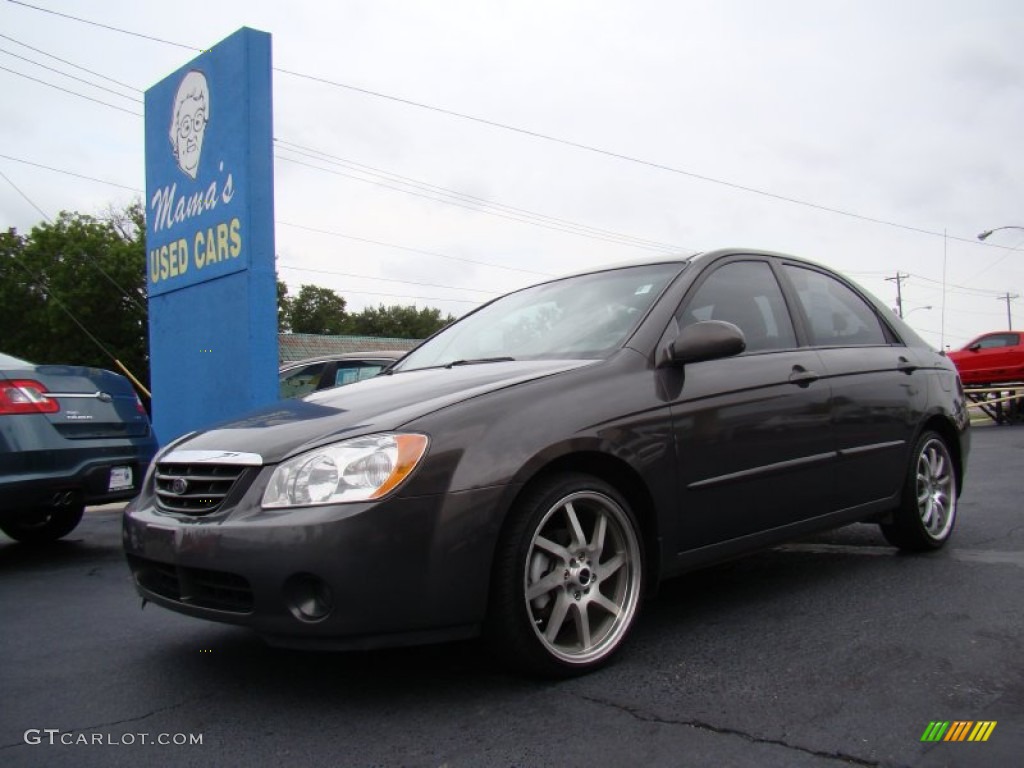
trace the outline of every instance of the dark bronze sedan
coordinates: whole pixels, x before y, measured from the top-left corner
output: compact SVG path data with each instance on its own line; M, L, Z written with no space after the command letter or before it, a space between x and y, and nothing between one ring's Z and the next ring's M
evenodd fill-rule
M358 648L468 637L483 632L504 657L535 673L568 676L608 662L635 623L643 598L661 578L810 533L859 521L877 522L891 544L911 551L941 548L952 534L968 450L968 419L957 369L885 307L840 275L804 260L766 252L722 250L687 259L596 271L523 289L487 304L424 342L384 375L269 408L171 444L157 457L140 497L124 513L124 545L137 587L143 598L185 614L252 627L275 645L316 648Z

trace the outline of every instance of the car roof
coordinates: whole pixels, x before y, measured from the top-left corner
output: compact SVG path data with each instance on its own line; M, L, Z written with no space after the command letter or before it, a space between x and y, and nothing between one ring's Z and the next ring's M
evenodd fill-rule
M842 272L815 260L769 249L745 247L724 247L711 250L697 251L659 257L648 257L585 268L554 277L553 280L586 275L600 272L662 264L677 264L681 266L698 262L703 264L725 256L763 256L779 258L823 268L842 275Z

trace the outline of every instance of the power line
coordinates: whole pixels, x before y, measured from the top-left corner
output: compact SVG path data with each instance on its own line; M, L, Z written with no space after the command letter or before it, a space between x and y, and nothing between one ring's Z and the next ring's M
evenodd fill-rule
M144 190L114 182L62 169L60 169L3 154L0 154L0 158L70 176L82 179L96 182L138 193L143 194Z
M45 81L6 67L0 66L0 70L8 72L15 75L77 97L91 101L113 109L139 117L143 117L143 113L138 113L126 108L115 105L109 103Z
M5 174L0 170L0 176L25 200L48 222L51 221L48 215L37 205Z
M974 238L948 236L944 233L856 213L799 199L681 169L658 162L646 160L621 153L531 130L383 93L324 78L275 67L275 71L319 83L345 89L455 117L570 147L668 172L789 203L864 221L929 235L978 244Z
M555 275L550 273L501 265L479 260L455 256L356 236L334 231L279 220L275 220L276 224L326 235L409 252L468 263L486 267L550 277ZM61 169L6 155L0 153L0 158L87 180L110 185L142 194L140 189L62 169ZM44 218L48 218L42 210L32 204Z
M122 82L111 77L87 68L30 45L7 35L0 33L0 37L23 47L77 69L138 93L143 93L143 90L134 86Z
M439 297L421 296L402 294L342 289L345 295L362 295L377 296L438 302L445 302L469 304L476 306L482 304L486 300L468 300Z
M321 77L274 66L274 71L302 79L375 97L535 138L607 157L613 158L776 200L858 220L913 232L984 246L1006 248L988 243L979 243L976 239L951 235L946 233L857 213L697 173L658 162L635 157L618 152L485 118ZM7 0L17 5L109 30L197 52L204 49L152 36L31 5L20 0Z
M454 198L458 201L453 204L479 211L482 206L513 214L513 218L531 223L541 222L552 227L635 246L671 253L677 253L685 249L678 245L651 240L591 226L508 205L404 176L275 137L278 147L323 162L328 162L395 183ZM467 207L461 203L471 203ZM483 210L486 214L492 211Z
M277 220L275 223L282 225L316 233L389 248L436 257L504 270L544 276L553 278L553 274L539 271L512 267L462 257L458 257L431 251L424 250L346 234L329 230Z
M966 310L957 308L955 311L955 315L972 315L982 317L992 317L1001 314L1001 312L997 310L988 311Z
M286 264L278 263L279 268L302 272L307 272L362 279L372 280L427 287L433 287L447 289L482 293L493 296L498 296L498 292L479 289L437 284L387 278L329 270L294 266Z
M967 286L956 284L946 284L946 290L954 289L967 295L984 296L990 296L999 292L997 290L991 289L974 288ZM939 286L943 286L943 282L912 273L910 273L910 276Z
M322 234L404 251L475 264L482 266L527 273L550 277L551 273L515 268L462 257L457 257L444 254L356 236L338 232L277 220L277 224ZM41 164L7 155L0 154L0 158L67 175L132 191L141 194L142 190L115 182ZM993 296L997 291L953 285L946 287L952 291L974 296ZM940 282L920 275L912 274L916 278L940 286ZM28 201L45 219L49 220L45 213L26 197ZM878 272L862 272L853 274L879 276L886 273ZM26 196L5 176L3 177L24 197ZM344 276L357 277L369 277L354 274L338 273ZM305 270L309 271L320 271L329 274L334 274L327 270ZM975 313L989 316L995 313ZM455 288L454 286L436 286L438 287ZM457 289L461 290L477 290L475 289ZM925 288L924 290L939 290ZM285 268L298 269L294 267Z
M36 6L17 0L7 0L13 4L18 5L34 10L50 14L89 25L165 44L194 51L201 52L202 49L144 34L131 31L97 22L49 9Z
M132 101L136 103L143 104L142 99L132 96L126 95L115 90L65 72L4 49L0 49L0 53L2 53L46 70L60 75L92 87Z
M279 160L306 167L333 175L401 192L410 195L502 218L529 224L540 227L623 245L651 250L664 254L671 253L665 249L631 243L599 235L592 235L563 226L535 221L519 216L511 215L485 209L477 205L469 205L453 200L422 192L416 192L385 181L377 181L315 165L277 154Z
M1024 245L1024 240L1023 240L1008 248L1009 252L1002 255L992 263L974 273L971 277L972 280L976 279L981 275L1001 263L1015 251L1020 251L1022 245Z

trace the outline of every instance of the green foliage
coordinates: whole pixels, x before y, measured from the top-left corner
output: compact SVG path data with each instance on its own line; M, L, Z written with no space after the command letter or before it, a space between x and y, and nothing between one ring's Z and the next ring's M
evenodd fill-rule
M288 295L288 289L286 284L278 278L276 281L277 289L278 329L279 333L287 332L291 330L291 312L292 300Z
M452 315L442 318L440 310L436 308L427 308L417 309L414 305L404 306L394 305L387 307L381 305L376 308L368 307L358 314L350 316L347 332L354 335L378 336L399 338L424 339L455 320Z
M390 306L368 307L356 314L346 313L346 300L331 289L310 285L302 285L297 296L289 297L287 285L278 279L277 287L279 327L281 331L327 335L353 335L397 338L424 339L456 319L450 314L442 318L440 309L396 305Z
M346 317L345 311L346 301L331 289L310 285L303 285L295 298L290 300L289 318L291 330L296 333L337 335L344 333Z
M38 363L79 364L118 370L113 358L120 360L138 379L148 386L148 331L146 305L145 219L141 204L137 202L122 211L110 211L102 218L62 211L56 221L38 224L26 237L12 229L0 236L0 328L4 328L0 347L4 352Z

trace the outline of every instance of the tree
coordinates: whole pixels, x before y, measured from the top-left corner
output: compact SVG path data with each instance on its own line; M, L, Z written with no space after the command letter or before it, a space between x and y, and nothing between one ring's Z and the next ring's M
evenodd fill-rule
M285 282L279 279L276 280L277 288L277 300L278 332L283 333L291 330L291 310L292 300L288 295L288 288Z
M346 333L346 301L331 289L310 285L303 285L300 289L298 296L291 300L289 316L291 329L294 333L327 334L335 335Z
M455 320L454 316L441 317L441 311L436 308L428 308L418 309L413 305L404 306L394 305L387 307L381 305L376 308L368 307L358 314L350 315L346 333L357 335L418 339L424 339Z
M139 380L148 385L148 333L146 295L145 219L141 203L136 202L121 211L110 211L102 218L62 211L56 221L37 224L26 237L12 229L0 238L0 325L3 329L3 352L39 363L80 364L117 370L114 359L120 360Z

